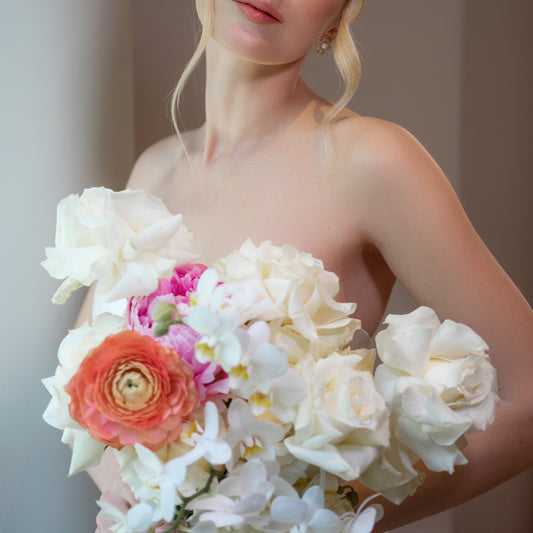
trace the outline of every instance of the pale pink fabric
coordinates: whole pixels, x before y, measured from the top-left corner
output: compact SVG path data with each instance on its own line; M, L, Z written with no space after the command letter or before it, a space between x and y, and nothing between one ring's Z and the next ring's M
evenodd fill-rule
M120 511L126 513L132 505L136 503L135 497L128 486L121 480L118 474L119 466L113 454L112 450L107 448L99 466L89 470L89 473L102 492L100 500L108 503L112 505ZM110 533L110 527L114 524L109 520L102 519L100 512L96 518L97 529L95 533Z

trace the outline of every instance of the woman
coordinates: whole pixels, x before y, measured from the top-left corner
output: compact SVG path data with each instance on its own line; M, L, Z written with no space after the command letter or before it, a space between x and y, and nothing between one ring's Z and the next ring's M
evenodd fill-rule
M256 243L269 239L279 246L288 243L323 260L327 269L336 272L341 280L340 300L358 302L357 316L370 334L379 324L395 279L400 280L418 304L433 307L442 320L449 317L472 326L489 343L492 359L499 371L501 403L496 420L487 432L470 436L466 453L470 463L453 474L431 474L415 495L398 508L387 506L385 517L375 528L380 532L439 511L479 494L527 467L531 456L531 402L525 379L533 365L526 352L532 344L533 312L474 232L444 175L423 148L407 132L392 124L360 116L342 108L357 84L358 68L348 28L362 8L362 0L200 0L196 2L204 28L197 59L205 45L207 62L206 122L200 129L182 135L182 145L174 136L157 143L141 156L130 179L129 188L145 189L162 198L171 211L183 213L207 264L235 249L248 237ZM312 92L299 77L305 54L317 44L325 48L332 41L348 87L340 105L335 107ZM513 354L513 365L504 365L507 352ZM102 489L109 483L96 472ZM91 305L89 299L81 316L87 316Z

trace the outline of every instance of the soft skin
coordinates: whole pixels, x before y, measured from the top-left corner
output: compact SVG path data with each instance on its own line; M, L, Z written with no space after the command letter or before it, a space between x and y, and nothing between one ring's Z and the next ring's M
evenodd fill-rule
M247 19L236 6L235 0L215 0L215 8L214 39L218 44L242 58L267 65L276 65L285 64L300 60L319 39L323 35L334 30L341 9L346 0L295 0L290 2L277 0L256 0L257 5L265 4L273 8L282 15L282 22L277 24L257 24Z
M257 244L268 239L278 246L288 243L323 260L326 268L337 273L342 281L340 300L359 303L355 315L371 333L380 322L395 279L400 280L418 304L433 307L441 320L450 318L469 325L486 340L499 375L501 401L495 422L486 432L470 435L466 454L470 462L453 474L430 474L416 494L398 507L386 504L385 518L374 529L383 532L461 503L497 485L531 465L533 436L533 403L527 380L533 373L533 311L472 228L450 184L430 155L408 132L391 123L360 116L347 110L321 134L319 123L332 105L312 92L299 76L306 51L326 32L334 32L343 0L269 0L283 16L284 22L254 29L232 0L216 0L215 38L210 40L207 51L206 122L201 128L182 136L191 164L175 136L161 140L140 156L127 187L147 190L164 200L171 212L182 213L188 227L194 231L197 248L208 252L203 259L207 264L239 247L247 237ZM103 491L111 484L107 468L92 472ZM79 322L90 316L91 294L83 307Z

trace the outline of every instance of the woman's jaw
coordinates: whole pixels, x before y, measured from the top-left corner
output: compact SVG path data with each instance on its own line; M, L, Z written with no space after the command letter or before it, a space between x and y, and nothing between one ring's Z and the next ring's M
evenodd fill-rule
M255 63L266 65L280 65L286 63L293 63L305 57L323 35L333 29L345 4L345 0L214 0L214 19L213 38L222 47L227 49L237 56Z

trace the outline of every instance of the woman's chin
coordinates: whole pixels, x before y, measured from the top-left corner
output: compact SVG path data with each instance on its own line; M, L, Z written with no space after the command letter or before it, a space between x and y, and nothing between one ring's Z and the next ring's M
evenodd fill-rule
M213 40L217 48L224 50L234 56L246 61L260 65L267 65L274 66L292 63L304 58L307 51L292 50L290 54L277 43L273 43L272 39L268 39L264 36L238 27L237 31L225 31L223 35L217 35L216 30L213 36Z

